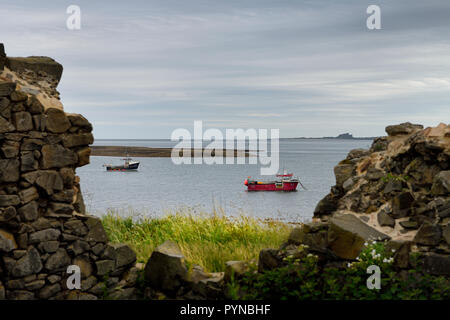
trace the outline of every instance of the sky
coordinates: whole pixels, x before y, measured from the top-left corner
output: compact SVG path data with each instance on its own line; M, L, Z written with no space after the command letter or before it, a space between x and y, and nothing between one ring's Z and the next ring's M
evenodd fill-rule
M173 130L184 127L192 132L194 120L202 120L205 128L279 129L281 137L311 137L334 136L348 131L355 136L385 136L384 128L389 125L408 121L433 126L450 120L450 0L333 1L315 0L210 0L68 1L0 0L0 39L8 56L51 56L65 67L58 89L66 112L81 113L92 122L96 139L169 139ZM67 7L74 4L81 8L81 30L70 30L66 27ZM381 30L369 30L366 25L367 7L374 4L381 8Z

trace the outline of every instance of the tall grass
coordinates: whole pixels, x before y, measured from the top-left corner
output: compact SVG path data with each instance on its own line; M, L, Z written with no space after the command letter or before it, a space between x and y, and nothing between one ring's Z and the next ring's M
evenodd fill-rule
M274 221L261 221L254 218L243 216L231 218L221 214L192 214L180 213L170 214L160 218L145 218L133 219L133 217L120 217L117 213L109 212L101 219L111 242L125 243L131 246L137 254L138 261L145 263L155 248L166 240L171 240L178 243L188 263L201 265L207 271L212 272L223 271L227 260L250 260L257 257L261 249L270 247L275 248L287 239L291 227L286 224Z

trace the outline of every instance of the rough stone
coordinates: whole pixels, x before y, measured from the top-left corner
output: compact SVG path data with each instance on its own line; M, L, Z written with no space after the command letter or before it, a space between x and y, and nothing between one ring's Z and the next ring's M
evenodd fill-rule
M442 233L439 225L427 223L423 223L422 225L417 232L416 236L414 238L414 242L418 244L429 246L434 246L438 244L439 244L441 237Z
M38 211L38 206L36 201L31 201L33 202L30 202L18 209L18 212L22 220L27 221L33 221L37 219L39 214Z
M100 219L96 217L90 217L86 220L86 224L88 227L89 231L86 237L86 241L90 241L106 243L108 239L107 236Z
M0 252L9 252L17 248L17 246L16 242L14 238L14 235L7 231L2 229L0 229Z
M9 132L13 132L15 129L14 125L7 120L0 116L0 134L3 133Z
M42 168L45 169L56 168L60 168L75 165L78 161L76 153L68 149L67 149L60 145L56 144L57 145L46 145L42 147Z
M433 253L429 253L425 255L424 262L424 271L431 274L436 275L450 276L450 256L448 255L439 254Z
M249 267L247 263L243 261L227 261L225 264L225 269L224 280L227 282L231 281L232 278L237 279L241 277L245 272L249 271Z
M167 240L153 251L151 256L148 261L145 268L145 278L151 286L159 290L170 292L176 291L183 283L187 276L187 270L182 252L177 244L169 240Z
M389 239L389 237L369 226L353 215L349 214L344 214L346 215L335 216L330 219L330 225L328 233L328 244L331 250L339 257L345 259L355 259L359 254L365 242L371 240L384 240Z
M277 254L278 252L277 250L273 249L264 249L259 252L258 266L258 271L261 272L268 270L271 270L280 266L281 261Z
M39 197L39 195L36 188L34 187L29 187L31 188L24 189L19 192L19 196L20 198L22 203L25 204L29 203L31 201L37 200Z
M33 123L32 118L30 113L23 111L19 112L16 112L12 114L12 119L14 124L17 131L21 132L33 130Z
M48 271L53 272L65 269L71 262L71 260L65 249L61 248L59 248L55 253L48 258L45 264L45 267Z
M395 226L395 219L394 219L388 215L385 211L382 210L378 213L377 218L378 222L380 225L381 226L388 226L392 228L396 227Z
M66 115L62 110L54 108L51 108L45 111L47 116L46 121L46 126L47 130L53 133L63 133L67 131L70 127L71 125L69 120Z
M442 171L437 174L434 178L432 187L431 188L431 193L434 195L449 195L450 193L450 170L446 170L448 171Z
M412 124L408 122L397 125L394 125L388 126L384 129L389 136L393 136L409 134L415 131L423 129L423 126L418 124Z
M11 206L15 206L20 204L20 198L16 195L0 195L0 206L3 207Z
M23 277L40 272L42 269L42 264L40 256L37 250L32 246L27 252L25 256L18 260L13 267L11 272L13 277Z
M5 182L15 182L19 180L20 172L19 174L20 162L18 159L0 159L0 183Z
M115 267L115 262L112 260L100 260L95 262L96 265L97 275L102 276L103 276L113 271Z
M48 241L57 240L61 233L59 230L55 229L47 229L39 231L30 234L29 239L29 243L32 244Z
M336 179L336 185L340 187L342 187L344 182L348 179L353 176L354 165L350 164L340 164L334 167L334 171Z

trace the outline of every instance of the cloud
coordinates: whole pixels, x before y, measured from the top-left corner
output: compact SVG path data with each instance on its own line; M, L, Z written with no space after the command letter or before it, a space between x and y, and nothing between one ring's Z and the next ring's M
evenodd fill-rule
M18 0L10 4L3 4L0 13L1 41L5 43L7 53L12 56L47 55L54 57L65 66L59 89L67 111L82 113L94 123L96 137L151 138L169 138L172 128L192 126L192 120L203 120L217 126L248 127L279 127L281 136L328 136L351 130L357 136L383 135L385 125L412 119L425 125L434 125L447 119L450 100L450 35L450 3L446 1L378 1L382 15L382 30L369 31L365 26L367 4L356 0L340 2L320 0L315 1L265 0L198 0L134 1L132 6L127 3L78 0L82 13L82 30L70 31L65 28L66 7L71 3L47 1ZM120 133L114 128L119 121L116 117L121 117Z

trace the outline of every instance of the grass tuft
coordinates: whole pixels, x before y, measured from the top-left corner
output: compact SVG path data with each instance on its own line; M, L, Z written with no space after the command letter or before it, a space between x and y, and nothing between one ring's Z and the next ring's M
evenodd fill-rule
M166 240L171 240L179 244L188 264L199 264L209 272L224 271L225 262L231 260L250 260L258 257L259 251L264 248L278 248L282 242L287 239L291 227L281 222L273 221L263 221L250 217L242 216L231 218L221 214L207 214L203 213L197 214L181 213L169 214L161 218L149 218L141 217L136 220L133 216L121 217L115 212L109 212L101 218L110 241L116 243L125 243L131 246L135 251L139 262L145 263L155 248Z

